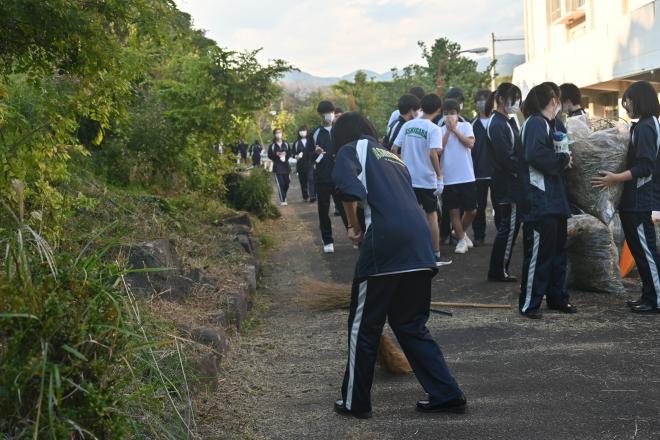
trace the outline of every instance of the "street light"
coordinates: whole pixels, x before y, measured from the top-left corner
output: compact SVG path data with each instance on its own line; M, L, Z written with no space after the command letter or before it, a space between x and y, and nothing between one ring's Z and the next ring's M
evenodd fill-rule
M497 74L495 64L496 59L495 50L495 42L519 41L523 41L526 39L523 37L504 37L496 38L495 34L491 32L491 48L492 58L493 64L491 74L491 87L493 91L497 88L496 81Z
M437 83L438 94L441 98L443 94L444 72L444 66L449 58L447 54L440 62L438 66L437 77ZM483 47L476 48L463 50L456 52L459 54L466 53L479 54L483 54L488 52L488 48Z

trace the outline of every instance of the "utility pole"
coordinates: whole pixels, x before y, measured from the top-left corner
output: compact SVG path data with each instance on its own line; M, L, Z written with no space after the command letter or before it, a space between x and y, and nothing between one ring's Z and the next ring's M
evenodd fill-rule
M491 42L491 52L492 56L493 66L491 70L491 86L492 90L495 90L497 86L496 81L497 77L496 66L497 57L496 59L495 43L498 42L523 41L526 39L523 37L508 37L496 38L495 34L491 32L490 36Z
M495 44L496 40L494 32L490 34L491 38L491 47L492 61L493 63L491 71L491 90L495 91L497 87L496 80L497 75L496 70L496 59Z

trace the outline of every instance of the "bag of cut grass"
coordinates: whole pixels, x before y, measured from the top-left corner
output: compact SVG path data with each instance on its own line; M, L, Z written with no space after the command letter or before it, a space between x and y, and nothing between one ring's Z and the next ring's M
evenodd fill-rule
M574 216L568 220L567 243L568 265L568 288L587 291L619 294L624 292L624 287L621 280L618 261L618 250L613 238L611 230L603 222L588 214Z
M606 189L594 189L591 184L591 179L603 170L617 173L625 171L629 137L628 125L621 123L614 123L607 121L591 121L587 115L568 118L566 125L570 142L570 147L573 157L573 167L567 171L567 189L569 201L608 225L614 217L623 189L623 184L613 185Z

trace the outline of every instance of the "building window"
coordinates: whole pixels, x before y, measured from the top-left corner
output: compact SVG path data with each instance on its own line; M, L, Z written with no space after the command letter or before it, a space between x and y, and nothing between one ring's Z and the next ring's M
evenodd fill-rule
M562 0L551 0L550 3L550 12L551 22L555 22L560 19L562 15L562 11L561 4Z
M572 22L580 19L586 16L586 0L551 0L548 2L551 23L555 25L564 24L568 25Z

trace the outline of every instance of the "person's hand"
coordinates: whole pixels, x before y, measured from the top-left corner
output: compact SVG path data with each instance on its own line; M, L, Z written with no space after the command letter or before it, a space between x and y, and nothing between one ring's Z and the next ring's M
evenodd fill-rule
M316 146L315 151L316 154L319 155L323 153L324 153L323 147L322 149L320 146Z
M434 191L434 195L439 196L443 193L444 187L444 182L442 178L438 178L440 179L437 179L437 187L435 193Z
M445 124L450 132L454 132L456 130L458 122L457 119L454 118L450 116L448 116L447 118L446 116Z
M598 176L591 179L591 183L593 188L600 188L604 189L618 182L617 176L613 173L608 171L600 171Z
M348 238L350 239L354 246L358 245L362 240L363 236L363 234L361 230L357 228L353 227L349 227L347 231Z

